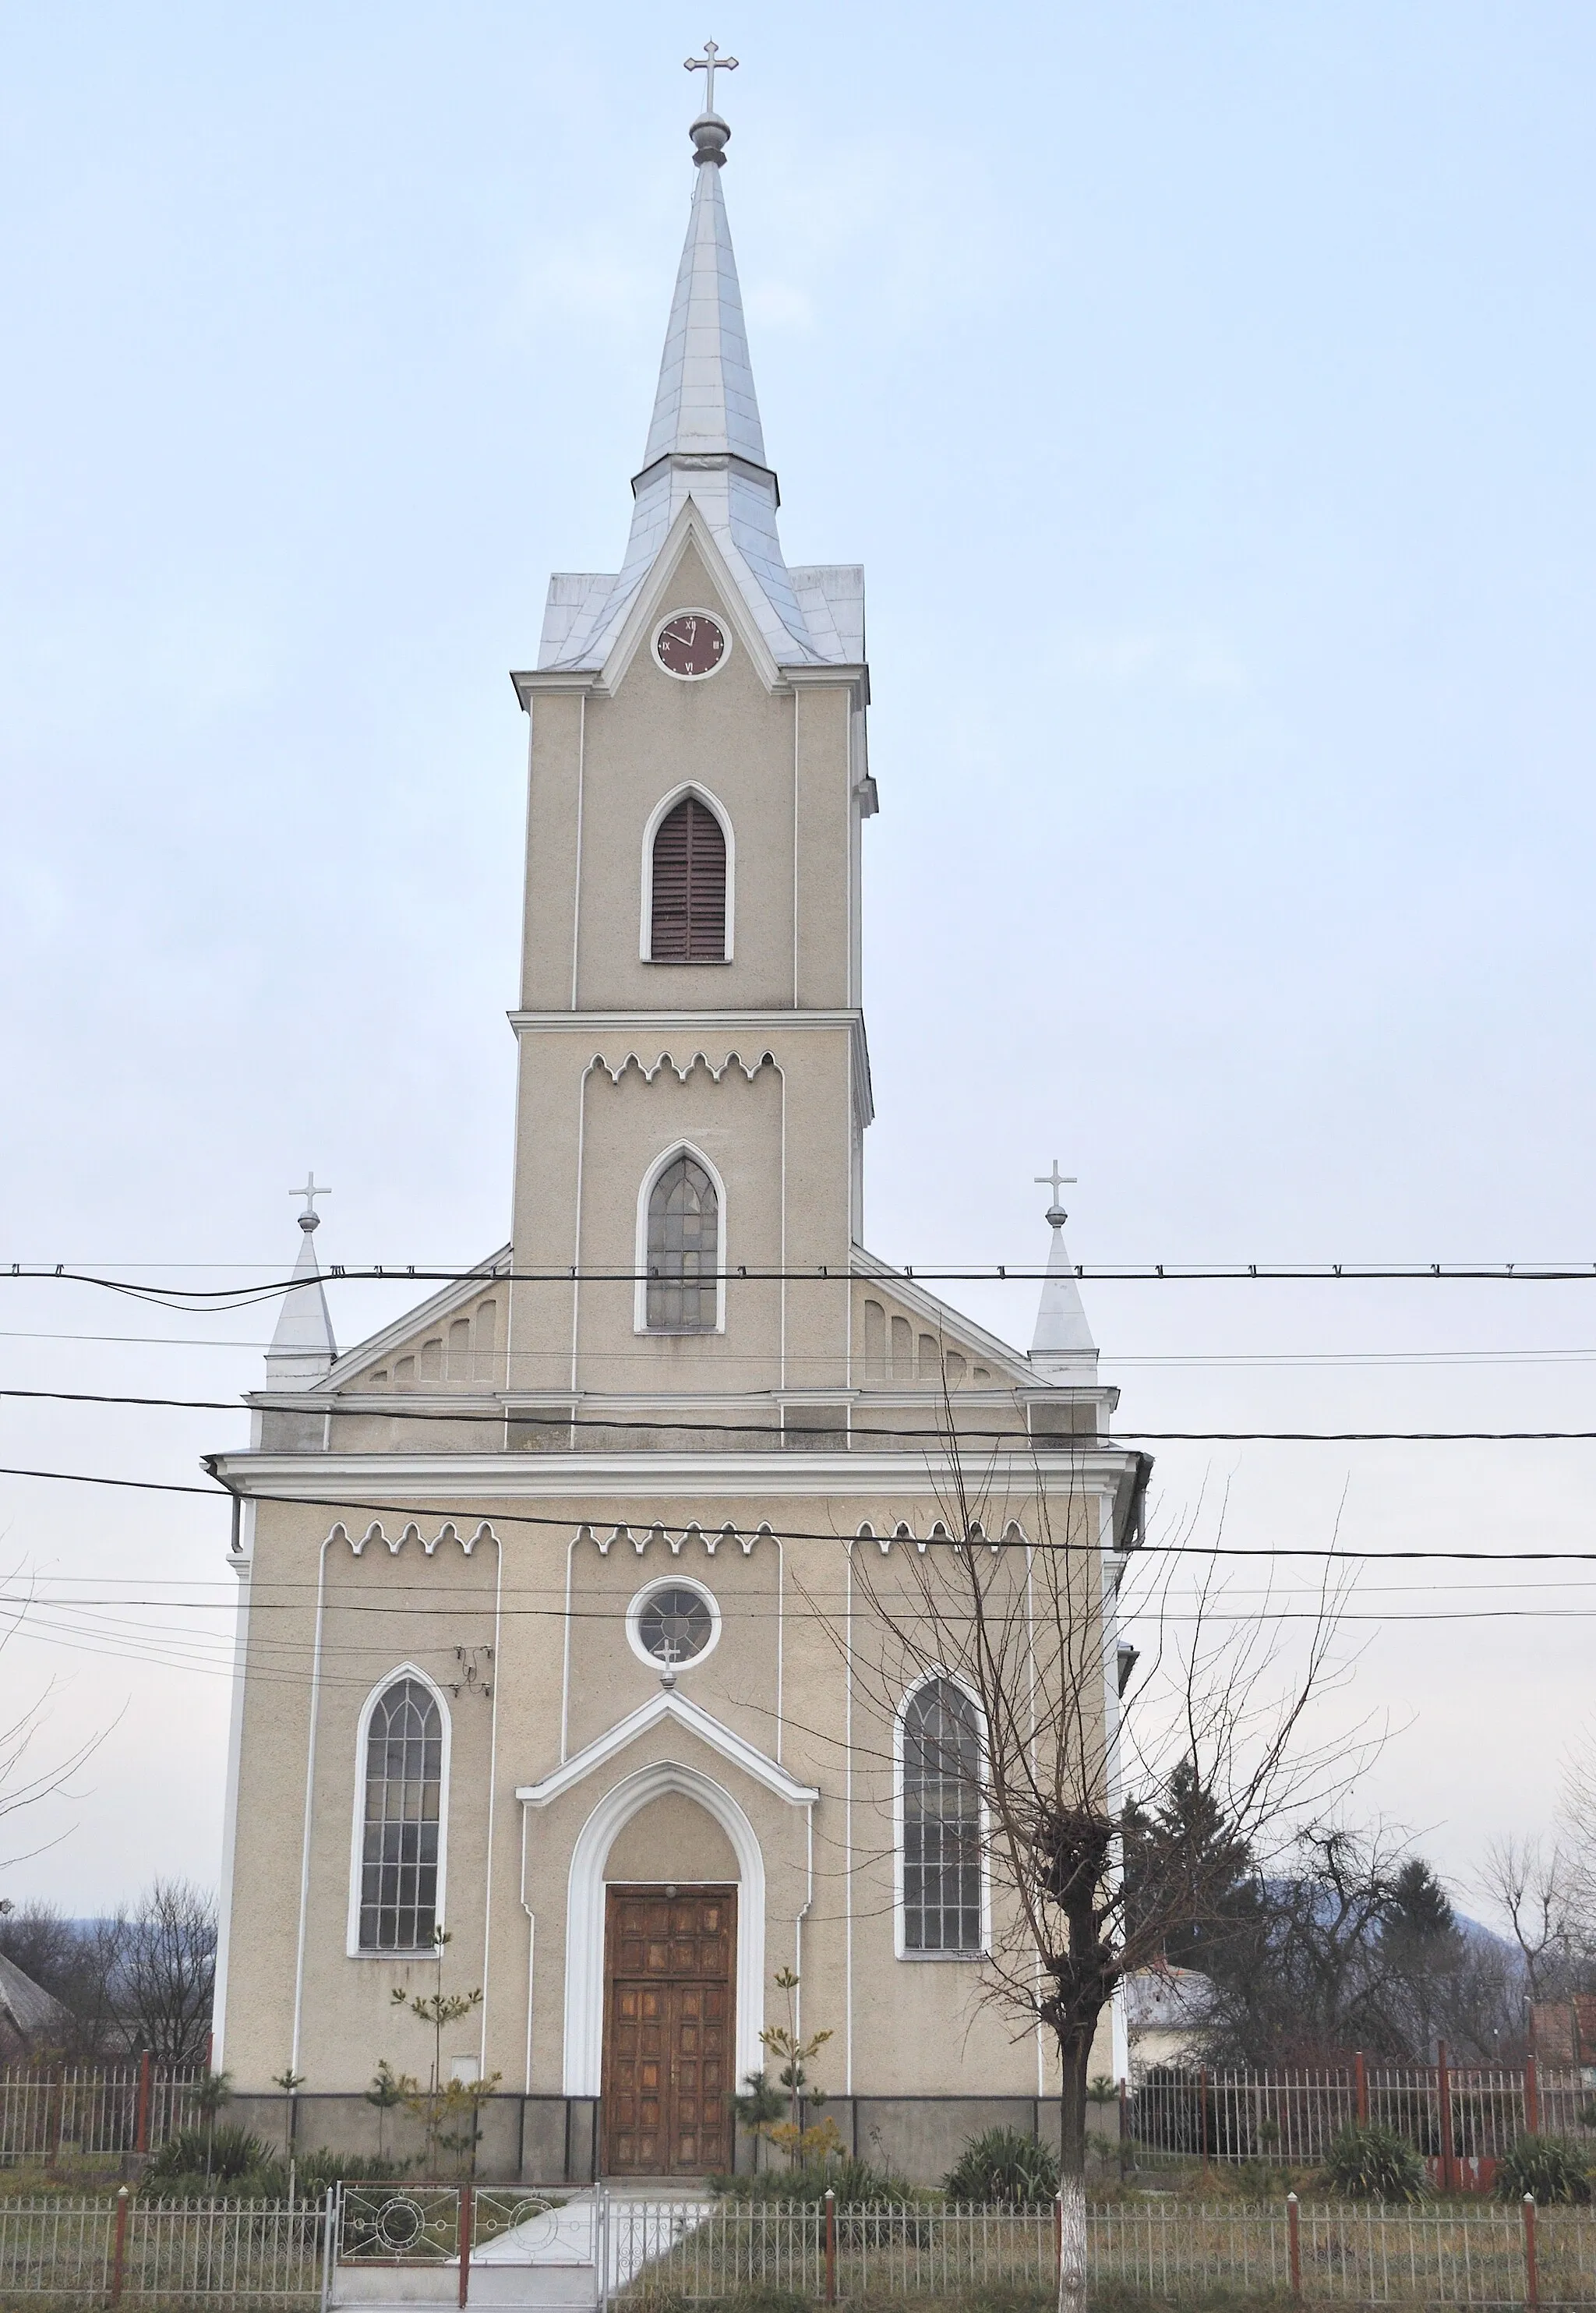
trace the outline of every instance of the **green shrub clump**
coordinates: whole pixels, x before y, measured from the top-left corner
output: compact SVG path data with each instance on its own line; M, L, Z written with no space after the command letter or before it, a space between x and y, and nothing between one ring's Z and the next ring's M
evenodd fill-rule
M1592 2198L1588 2150L1575 2141L1556 2136L1526 2135L1519 2138L1499 2160L1495 2188L1498 2199L1516 2203L1530 2194L1539 2205L1588 2203Z
M712 2190L723 2196L789 2205L813 2206L822 2203L829 2190L834 2194L838 2210L903 2203L913 2193L902 2181L859 2159L845 2157L819 2165L765 2171L750 2176L716 2176L710 2178Z
M284 2204L289 2198L289 2165L259 2138L240 2125L197 2125L178 2130L146 2162L139 2189L148 2198L166 2200L224 2199ZM333 2182L390 2181L404 2174L402 2166L380 2159L340 2154L330 2149L318 2148L295 2156L294 2182L298 2201L320 2200Z
M260 2168L270 2157L264 2141L241 2126L229 2124L208 2128L202 2124L176 2130L147 2161L143 2177L143 2190L157 2197L190 2197L185 2188L197 2179L203 2194L220 2195Z
M944 2179L944 2191L955 2202L988 2205L1034 2206L1050 2202L1059 2191L1058 2160L1047 2145L1020 2131L1002 2126L991 2128L968 2141L958 2162Z
M1376 2124L1347 2126L1331 2142L1324 2174L1330 2189L1346 2198L1394 2204L1420 2203L1428 2197L1429 2190L1422 2158L1411 2142L1390 2128Z

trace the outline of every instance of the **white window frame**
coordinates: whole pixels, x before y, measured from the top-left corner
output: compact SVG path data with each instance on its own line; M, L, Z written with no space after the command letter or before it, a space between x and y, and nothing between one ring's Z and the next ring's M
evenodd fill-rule
M638 1627L643 1612L650 1599L663 1589L680 1588L691 1591L706 1604L711 1617L711 1633L704 1648L697 1654L671 1667L678 1676L702 1665L716 1649L722 1633L722 1613L715 1595L703 1582L688 1575L673 1572L656 1576L634 1596L626 1611L626 1629L628 1643L635 1655L656 1676L667 1667L643 1644Z
M724 1333L726 1315L725 1272L728 1223L725 1185L717 1167L700 1148L686 1139L674 1140L659 1155L645 1172L637 1200L635 1252L635 1333L656 1338L679 1339ZM713 1328L653 1328L647 1324L647 1288L649 1205L654 1187L666 1167L684 1155L704 1167L716 1192L717 1214L715 1321Z
M894 1957L908 1964L979 1964L989 1958L991 1948L991 1896L988 1848L990 1820L984 1790L978 1790L980 1946L964 1950L927 1950L907 1946L905 1899L905 1728L908 1708L916 1695L927 1686L944 1681L959 1690L971 1704L975 1715L978 1740L984 1756L987 1746L987 1721L978 1697L968 1682L944 1667L929 1667L905 1690L894 1715L893 1824L894 1849Z
M653 849L658 830L665 816L687 796L693 796L711 812L721 827L725 846L726 862L723 963L732 963L734 951L735 843L732 818L725 805L701 781L690 780L679 784L657 802L644 828L641 875L640 960L659 969L699 968L697 963L688 966L678 959L657 962L652 955L653 919Z
M399 1681L410 1678L425 1688L438 1705L441 1718L438 1867L434 1924L442 1928L446 1921L448 1826L451 1777L452 1719L447 1695L435 1680L414 1662L403 1662L386 1673L367 1695L357 1721L348 1908L346 1924L346 1957L363 1961L404 1962L415 1958L416 1951L364 1947L360 1941L367 1748L371 1721L379 1701Z

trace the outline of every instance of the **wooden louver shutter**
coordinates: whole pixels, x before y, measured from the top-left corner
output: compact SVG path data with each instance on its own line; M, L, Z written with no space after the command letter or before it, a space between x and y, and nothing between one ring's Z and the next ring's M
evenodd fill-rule
M678 803L660 823L653 845L651 955L653 961L724 961L725 952L726 850L723 833L714 814L697 797L689 795Z

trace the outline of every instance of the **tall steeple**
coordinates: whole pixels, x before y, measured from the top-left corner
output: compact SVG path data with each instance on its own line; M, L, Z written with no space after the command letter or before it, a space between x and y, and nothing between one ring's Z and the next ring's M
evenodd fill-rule
M718 117L706 114L695 120L689 132L695 144L696 183L661 364L654 406L639 482L659 459L672 456L734 455L768 471L747 341L739 281L720 178L731 130Z
M313 1207L316 1197L331 1192L315 1183L312 1171L304 1187L289 1193L305 1200L305 1209L299 1218L302 1239L290 1288L285 1295L274 1335L267 1355L267 1387L295 1389L308 1387L325 1374L336 1358L337 1350L314 1245L314 1233L320 1220Z
M1032 1364L1044 1379L1060 1385L1094 1385L1098 1379L1098 1350L1092 1337L1063 1233L1067 1215L1059 1202L1059 1190L1072 1182L1059 1174L1056 1157L1049 1175L1038 1176L1039 1184L1049 1186L1053 1195L1046 1216L1053 1235L1030 1357Z
M618 576L562 573L551 585L539 662L544 671L603 665L662 550L689 504L727 565L730 576L777 666L848 664L864 660L862 607L848 574L827 568L789 571L777 532L778 484L766 451L748 345L740 286L721 180L732 129L713 107L713 73L734 67L707 43L708 59L688 59L689 71L708 68L710 104L690 125L696 179L642 465L632 482L634 506L627 554Z

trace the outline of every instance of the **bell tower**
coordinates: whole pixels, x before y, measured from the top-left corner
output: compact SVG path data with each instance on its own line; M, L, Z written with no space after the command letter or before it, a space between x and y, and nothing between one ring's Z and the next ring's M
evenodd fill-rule
M722 182L731 130L714 105L715 75L735 67L710 47L704 60L709 102L692 125L694 189L626 551L618 574L557 574L549 589L537 667L513 677L531 724L526 900L521 999L511 1378L531 1410L689 1397L774 1403L784 1429L820 1430L849 1370L848 1262L861 1235L862 1140L872 1110L860 986L861 823L876 807L866 757L863 571L848 565L789 568L779 544L777 478L766 455Z

